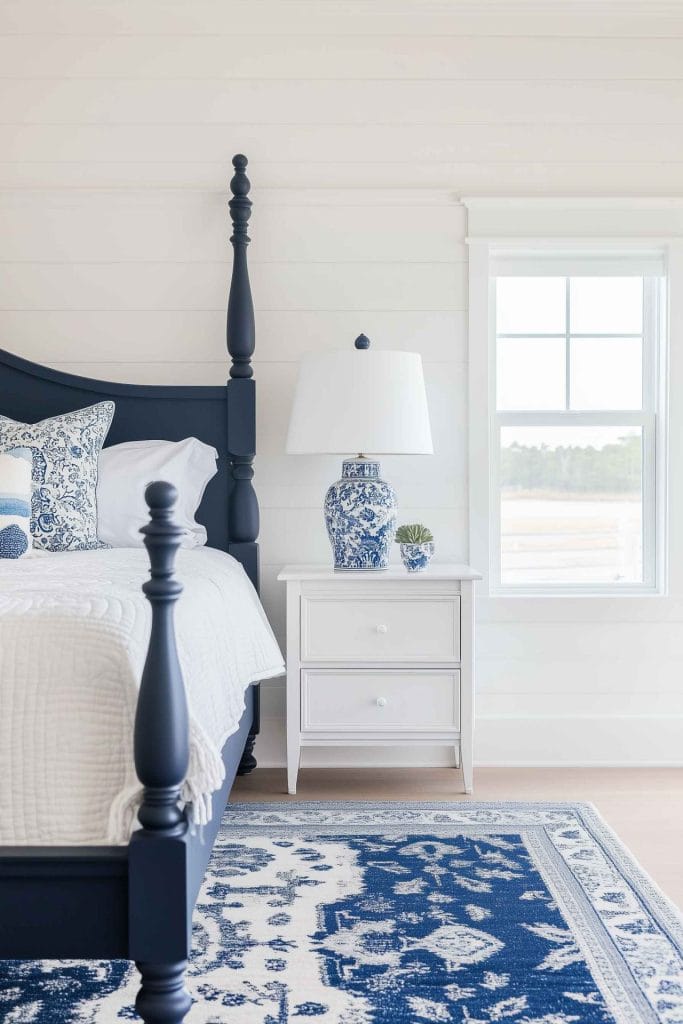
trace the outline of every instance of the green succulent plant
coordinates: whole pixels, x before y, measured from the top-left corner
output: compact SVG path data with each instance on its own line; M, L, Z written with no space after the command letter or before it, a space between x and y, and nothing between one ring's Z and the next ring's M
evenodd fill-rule
M433 534L428 528L421 524L406 524L399 527L396 532L395 541L401 544L423 544L433 541Z

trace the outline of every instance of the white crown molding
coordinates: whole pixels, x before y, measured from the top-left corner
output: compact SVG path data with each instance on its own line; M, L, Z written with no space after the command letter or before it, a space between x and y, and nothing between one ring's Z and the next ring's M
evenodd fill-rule
M538 197L479 197L463 196L460 201L467 211L466 241L470 245L487 243L501 247L540 246L544 243L562 244L569 247L582 243L607 246L618 242L620 246L665 245L683 237L683 196Z

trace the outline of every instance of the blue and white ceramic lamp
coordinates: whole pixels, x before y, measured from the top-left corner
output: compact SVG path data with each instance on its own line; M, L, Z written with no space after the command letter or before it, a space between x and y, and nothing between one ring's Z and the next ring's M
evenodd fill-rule
M366 335L359 335L352 350L308 354L302 361L288 434L287 451L293 454L360 454L343 460L341 478L329 487L324 502L325 522L333 553L335 570L381 570L387 568L398 517L397 497L392 486L380 478L380 462L362 453L385 454L431 454L433 450L421 357L414 353L372 350Z
M396 494L391 485L380 479L380 464L359 454L357 458L344 460L342 466L342 478L331 485L326 494L324 504L325 523L332 548L335 568L347 570L362 569L369 570L386 568L397 524L398 506Z

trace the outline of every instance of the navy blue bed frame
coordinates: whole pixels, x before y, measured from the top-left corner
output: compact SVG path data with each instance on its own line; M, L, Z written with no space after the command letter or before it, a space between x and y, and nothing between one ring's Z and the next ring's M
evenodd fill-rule
M134 747L136 771L144 788L139 827L126 847L0 847L0 959L133 959L140 970L141 986L135 1007L146 1024L181 1024L191 1004L183 981L190 947L192 912L235 776L254 769L253 745L259 722L259 687L250 686L238 731L224 745L225 783L213 796L213 816L201 835L190 833L185 813L177 803L188 765L189 737L185 692L176 654L172 609L182 589L172 575L180 531L173 524L174 487L160 482L146 488L150 520L144 531L152 575L143 588L152 605L152 631L137 706ZM208 486L197 518L207 527L209 545L229 552L240 561L258 589L258 503L252 483L255 448L255 388L251 360L254 349L254 314L246 256L251 206L245 156L233 158L230 209L232 225L233 266L227 313L227 346L232 361L226 386L143 386L102 382L65 374L0 351L0 411L14 419L31 422L111 398L117 406L107 443L156 438L175 440L194 435L219 450L218 472Z

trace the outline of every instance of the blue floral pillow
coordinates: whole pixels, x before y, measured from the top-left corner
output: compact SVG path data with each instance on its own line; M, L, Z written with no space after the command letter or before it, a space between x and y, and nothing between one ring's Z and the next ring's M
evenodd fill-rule
M32 467L32 451L27 448L15 448L8 452L0 454L0 559L17 559L25 555L31 547L30 521L31 517Z
M111 423L115 407L113 402L107 401L93 406L56 416L34 424L23 424L0 415L0 451L18 447L30 448L33 455L33 483L31 529L34 546L51 551L83 550L98 548L96 492L99 455Z

